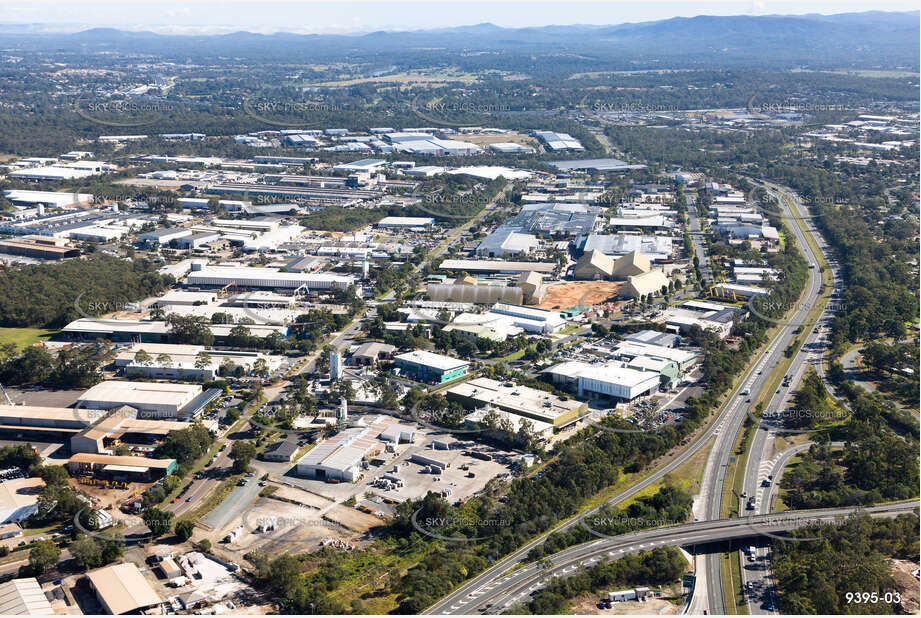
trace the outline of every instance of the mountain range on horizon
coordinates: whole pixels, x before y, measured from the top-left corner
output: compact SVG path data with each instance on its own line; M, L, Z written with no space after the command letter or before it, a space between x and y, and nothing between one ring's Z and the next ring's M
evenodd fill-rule
M223 34L163 34L149 31L99 27L68 33L36 31L36 24L0 24L0 46L9 49L87 52L110 51L151 54L171 57L190 56L288 57L293 60L318 60L349 55L360 59L392 53L470 52L501 52L513 54L581 54L623 59L624 68L654 67L658 62L686 68L705 62L718 66L744 65L757 67L868 68L918 70L919 11L901 12L870 11L861 13L748 16L697 16L613 25L580 25L507 28L487 23L435 29L338 34L254 33L243 29Z

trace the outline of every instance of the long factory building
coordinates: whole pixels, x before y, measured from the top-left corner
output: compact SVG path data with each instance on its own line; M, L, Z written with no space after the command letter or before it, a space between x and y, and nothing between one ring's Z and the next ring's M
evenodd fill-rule
M321 273L304 273L284 272L274 268L206 266L190 272L186 279L187 286L211 286L222 287L233 284L241 288L274 289L293 289L304 288L309 291L319 290L346 289L355 283L354 277Z

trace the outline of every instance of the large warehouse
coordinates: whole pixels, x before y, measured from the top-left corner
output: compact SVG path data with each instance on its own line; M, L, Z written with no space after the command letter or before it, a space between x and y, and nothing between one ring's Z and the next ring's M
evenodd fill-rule
M23 521L38 511L38 497L45 484L40 477L29 477L0 482L0 524Z
M103 381L83 393L77 400L78 406L82 408L107 410L127 405L139 410L139 417L156 418L176 417L198 397L202 394L202 386L192 384L176 384L152 382Z
M346 289L355 283L354 277L320 273L303 273L283 272L275 268L208 266L193 271L187 276L186 283L191 286L213 286L222 287L233 284L241 288L275 289L279 288L294 289L303 287L309 291L318 290L327 290L335 288Z
M101 338L116 342L166 343L170 342L170 328L166 321L87 318L81 318L70 323L61 330L68 340L91 341ZM289 327L281 325L247 325L250 335L263 338L274 332L282 336L287 336ZM215 343L220 345L228 340L235 324L211 324L209 327L215 338Z
M624 362L611 362L603 364L591 364L579 361L566 361L543 371L550 374L554 383L574 388L582 398L588 392L624 401L630 401L640 396L657 392L661 382L660 373L651 371L643 371L627 367Z
M361 461L366 457L371 457L384 449L384 443L377 437L393 426L393 418L381 415L370 422L368 427L349 428L318 444L304 455L296 464L296 474L319 480L327 480L355 482L361 474Z

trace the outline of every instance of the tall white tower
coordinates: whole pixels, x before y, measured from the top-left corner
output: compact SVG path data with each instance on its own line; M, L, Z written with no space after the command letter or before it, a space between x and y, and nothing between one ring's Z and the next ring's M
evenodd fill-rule
M342 378L343 370L341 353L338 351L331 351L329 360L330 370L330 379L334 382Z

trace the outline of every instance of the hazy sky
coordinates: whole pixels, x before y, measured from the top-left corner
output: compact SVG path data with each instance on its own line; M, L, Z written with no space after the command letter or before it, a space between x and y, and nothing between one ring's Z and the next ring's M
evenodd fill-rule
M221 32L237 30L264 32L286 31L304 33L335 32L359 32L447 27L488 22L507 27L575 24L612 24L662 19L678 16L713 15L749 15L857 12L871 10L917 10L917 0L849 0L804 2L767 0L642 1L572 2L517 1L509 2L440 2L431 0L403 2L372 1L360 2L319 2L288 0L261 2L250 0L211 1L199 0L88 0L0 0L0 24L48 24L54 30L72 31L101 26L129 29L148 29L160 32Z

